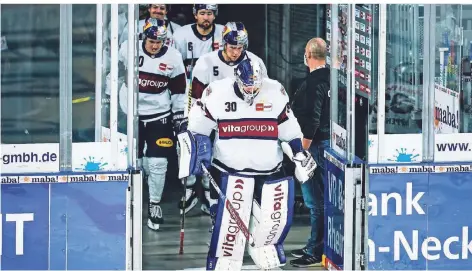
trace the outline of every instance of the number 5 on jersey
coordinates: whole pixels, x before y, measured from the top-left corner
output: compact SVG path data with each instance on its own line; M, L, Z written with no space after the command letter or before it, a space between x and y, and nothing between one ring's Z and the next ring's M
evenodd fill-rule
M237 108L237 106L236 102L225 102L226 109L224 110L227 112L236 112Z

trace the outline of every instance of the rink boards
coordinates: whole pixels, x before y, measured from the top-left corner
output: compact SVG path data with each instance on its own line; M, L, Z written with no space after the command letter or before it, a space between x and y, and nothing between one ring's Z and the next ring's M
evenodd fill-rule
M22 175L10 174L1 176L0 195L0 230L1 234L0 245L0 270L124 270L126 266L126 193L128 185L129 175L125 172L75 172L69 175L61 174L35 174L31 173Z
M368 237L364 262L369 270L472 270L472 230L472 207L472 164L463 163L459 164L384 164L372 165L368 167L369 196L366 200L365 206L368 212ZM356 236L347 230L353 227L347 217L350 209L347 190L351 183L346 170L340 170L347 166L327 160L325 174L331 177L325 177L325 246L323 260L324 266L330 270L351 270L347 266L360 257L348 248L350 236ZM337 194L344 194L344 203L339 203ZM334 186L333 177L339 185Z

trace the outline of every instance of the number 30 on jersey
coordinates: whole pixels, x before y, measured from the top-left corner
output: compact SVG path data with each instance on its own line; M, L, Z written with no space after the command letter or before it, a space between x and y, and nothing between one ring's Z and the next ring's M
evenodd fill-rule
M236 112L237 110L237 106L236 102L225 102L225 107L226 105L225 111L228 112Z

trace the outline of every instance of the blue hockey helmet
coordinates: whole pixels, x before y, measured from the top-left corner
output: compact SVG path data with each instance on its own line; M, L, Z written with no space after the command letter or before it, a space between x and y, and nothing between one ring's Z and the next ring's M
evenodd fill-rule
M262 85L263 76L262 75L262 70L259 61L254 61L248 58L244 58L235 69L235 81L237 85L239 90L243 96L245 101L252 105L254 99L258 94Z
M149 18L146 22L143 30L144 34L145 37L150 39L162 41L165 41L167 37L167 28L164 20L155 19L153 18Z
M243 23L241 22L228 22L224 27L224 29L222 35L222 47L224 48L225 44L236 45L241 45L243 46L243 50L246 50L248 46L248 34L246 29Z
M197 14L199 10L212 10L215 16L219 15L218 14L218 4L194 4L193 7L193 14L195 15Z

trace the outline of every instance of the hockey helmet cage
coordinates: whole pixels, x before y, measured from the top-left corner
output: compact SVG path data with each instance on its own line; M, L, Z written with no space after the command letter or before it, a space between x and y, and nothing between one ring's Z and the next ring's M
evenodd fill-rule
M166 40L167 36L167 28L164 20L160 20L152 18L149 18L146 22L146 23L143 30L144 34L145 37L150 39L162 41Z
M225 44L236 45L243 45L243 49L246 50L248 47L248 34L246 29L243 23L241 22L228 22L224 27L224 29L222 35L222 47L224 48Z
M219 15L218 14L218 4L194 4L193 7L193 14L195 15L197 14L199 10L212 10L215 16Z
M261 67L259 61L253 61L249 58L244 58L235 69L235 81L237 85L239 90L243 96L245 101L252 105L255 98L259 92L262 85L262 79L263 79Z

